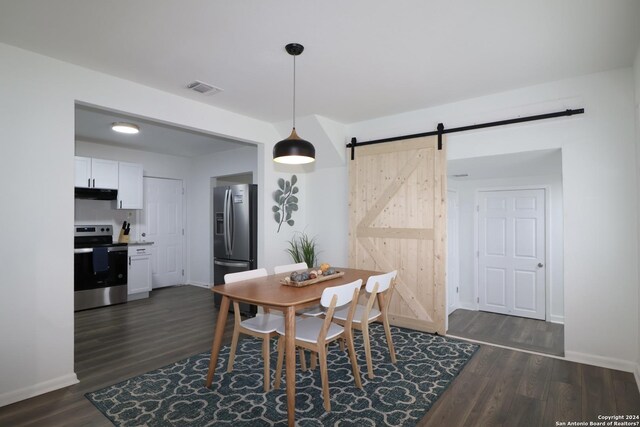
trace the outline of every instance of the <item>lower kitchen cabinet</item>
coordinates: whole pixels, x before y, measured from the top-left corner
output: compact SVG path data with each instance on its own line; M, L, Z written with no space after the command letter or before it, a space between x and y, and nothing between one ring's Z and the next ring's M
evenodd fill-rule
M143 298L147 298L152 289L151 262L151 245L136 245L128 247L128 301Z

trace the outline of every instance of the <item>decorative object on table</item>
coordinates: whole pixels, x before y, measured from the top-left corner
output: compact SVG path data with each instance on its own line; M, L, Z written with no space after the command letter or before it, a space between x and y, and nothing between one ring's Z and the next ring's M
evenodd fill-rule
M293 56L293 122L292 131L289 137L276 143L273 149L273 159L275 162L289 164L303 164L315 161L315 148L311 143L299 137L296 131L295 126L296 86L296 69L295 58L303 52L304 48L301 44L295 43L290 43L285 46L286 51Z
M322 282L344 276L345 272L338 271L332 268L328 268L324 273L321 269L298 272L295 272L281 280L280 284L294 287L303 287Z
M392 426L415 426L447 388L479 348L476 344L392 326L398 360L396 366L390 362L387 349L383 346L372 346L372 357L377 361L375 379L362 378L363 390L354 387L352 377L343 373L352 371L347 352L330 351L328 355L328 374L331 385L332 412L324 411L320 374L319 370L296 371L296 420L299 425L318 425L333 426L341 420L359 420L359 425ZM203 386L209 363L209 353L203 353L88 394L87 398L115 425L193 425L206 426L233 424L237 427L263 425L286 425L287 415L285 390L273 390L268 393L263 393L263 366L255 361L262 357L261 341L256 339L239 340L234 372L228 374L223 368L227 363L230 347L226 346L221 349L218 365L211 390ZM370 326L371 342L384 342L384 330L382 325L375 323ZM363 342L359 333L354 339L359 366L365 366ZM276 363L276 342L272 341L272 363Z
M278 226L278 233L283 223L293 226L296 222L292 218L293 212L298 211L298 198L294 195L299 192L299 188L296 186L297 180L297 176L292 174L291 181L279 178L277 183L279 188L273 193L273 198L276 203L272 208L274 214L274 218Z
M317 246L316 237L310 238L305 232L296 232L288 243L290 247L285 250L291 257L294 262L305 262L308 266L312 266L316 265L317 256L319 255L320 251L318 251Z

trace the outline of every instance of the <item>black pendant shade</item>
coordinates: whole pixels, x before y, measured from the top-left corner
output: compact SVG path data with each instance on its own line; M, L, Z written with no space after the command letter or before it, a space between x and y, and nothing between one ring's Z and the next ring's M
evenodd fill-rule
M315 148L311 143L299 137L293 127L290 137L287 138L278 142L273 149L273 159L275 162L291 164L301 164L313 162L315 159Z
M299 137L295 129L295 56L300 55L304 49L302 45L295 43L291 43L285 46L286 51L294 57L293 102L293 126L292 131L289 137L276 143L273 149L273 159L275 162L289 164L303 164L315 161L315 147L309 142Z

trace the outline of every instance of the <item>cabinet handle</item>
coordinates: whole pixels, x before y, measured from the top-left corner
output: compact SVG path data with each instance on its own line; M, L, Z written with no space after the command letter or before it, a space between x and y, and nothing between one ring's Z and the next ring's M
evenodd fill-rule
M128 262L129 261L128 263L130 267L131 265L131 256L127 257L129 258Z
M88 178L88 186L90 189L91 185L91 180L92 179Z
M120 209L122 209L122 201L120 201Z
M95 189L95 177L93 180L93 186Z

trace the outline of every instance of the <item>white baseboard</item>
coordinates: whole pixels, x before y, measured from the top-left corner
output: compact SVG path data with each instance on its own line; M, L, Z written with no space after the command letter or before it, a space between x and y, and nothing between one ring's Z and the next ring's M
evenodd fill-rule
M478 309L477 305L473 303L458 302L458 308L474 311L477 311Z
M564 324L564 316L552 315L550 315L548 321L552 323L560 324Z
M211 288L211 284L210 283L195 281L190 281L186 284L199 287L209 289Z
M637 374L638 365L634 362L625 360L582 353L578 352L568 351L565 350L565 359L569 361L591 365L628 372L636 372L636 378L638 378L638 372Z
M74 373L56 378L32 385L16 390L0 394L0 407L4 406L23 400L42 394L78 383L79 382L75 373Z

